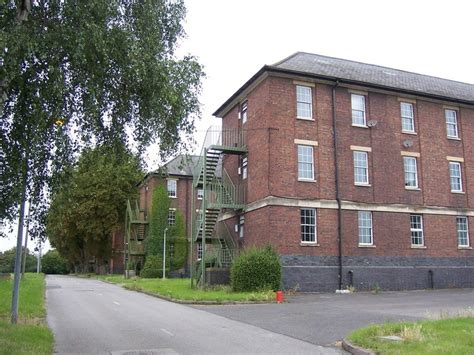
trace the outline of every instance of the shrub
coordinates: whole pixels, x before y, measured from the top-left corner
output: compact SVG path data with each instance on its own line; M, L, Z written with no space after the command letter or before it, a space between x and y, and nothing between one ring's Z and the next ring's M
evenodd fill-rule
M178 209L176 212L176 219L175 224L171 230L172 241L174 248L174 255L170 258L172 270L178 270L184 267L187 259L187 244L185 225L183 214Z
M269 246L262 249L258 249L254 248L244 251L234 262L231 269L231 282L233 290L238 292L245 291L258 291L271 289L275 291L280 288L281 276L281 267L278 254Z
M148 255L146 259L144 266L140 273L140 277L145 278L158 278L162 277L163 264L163 260L162 256L154 255ZM165 270L165 274L168 274L169 270L169 264L167 261Z
M46 274L67 274L69 271L69 267L67 262L64 258L60 256L59 252L56 250L50 250L41 258L42 264L42 271Z

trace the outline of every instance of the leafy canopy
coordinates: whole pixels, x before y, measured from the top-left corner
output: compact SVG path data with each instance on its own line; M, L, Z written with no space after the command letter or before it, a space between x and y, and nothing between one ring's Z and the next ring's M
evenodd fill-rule
M194 128L194 118L199 115L198 96L201 88L202 68L192 55L177 59L175 52L177 41L185 35L181 24L185 16L184 0L112 1L93 0L85 1L63 0L24 1L0 0L0 44L2 53L0 59L0 154L2 162L0 182L0 220L17 218L18 210L17 206L22 196L22 186L27 185L26 197L33 202L33 211L37 225L41 225L49 190L58 186L63 168L73 162L78 151L89 145L122 145L142 151L152 142L158 142L163 158L184 147L186 138L190 138ZM18 5L22 10L21 22L18 18Z
M129 152L125 148L102 146L94 149L85 149L78 162L73 168L68 182L53 197L47 220L47 233L52 245L72 264L83 264L91 257L95 257L100 264L109 259L111 250L111 234L124 225L126 200L135 198L137 194L136 183L142 175L138 158Z

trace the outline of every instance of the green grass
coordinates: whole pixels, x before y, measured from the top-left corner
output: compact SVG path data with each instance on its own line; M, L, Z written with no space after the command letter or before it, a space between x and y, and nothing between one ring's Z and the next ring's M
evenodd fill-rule
M44 305L44 274L31 274L27 273L24 278L20 283L19 309L18 316L18 325L10 325L11 305L13 280L0 280L0 354L51 354L53 350L53 343L54 341L52 333L44 324L44 318L46 313Z
M374 325L357 330L348 336L348 340L354 344L381 354L455 354L457 355L474 353L474 317L462 317L437 320L429 320L410 323L389 323L378 325ZM384 340L379 337L393 335L402 337L404 341L396 341Z
M198 289L192 289L190 286L190 279L139 279L126 279L122 276L118 275L110 275L108 276L96 276L100 279L122 285L128 289L142 291L167 297L175 300L194 301L234 302L244 302L273 301L275 298L275 294L273 291L251 292L232 292L229 286L218 286L209 288L204 290Z
M24 320L39 318L44 318L46 314L44 304L44 274L26 273L25 278L21 280L20 285L19 308L19 319ZM12 295L13 279L9 280L0 280L0 319L5 318L10 318Z

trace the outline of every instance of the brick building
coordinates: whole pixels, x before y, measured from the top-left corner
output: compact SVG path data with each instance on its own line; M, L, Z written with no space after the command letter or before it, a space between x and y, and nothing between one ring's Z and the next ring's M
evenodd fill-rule
M192 215L193 202L198 208L202 197L202 190L193 190L193 172L199 157L179 155L165 164L156 171L148 174L137 185L139 196L138 201L129 201L130 206L127 212L126 230L128 230L128 235L122 230L117 231L112 237L113 252L114 257L111 263L111 272L116 273L122 273L124 265L124 257L134 262L138 271L142 268L145 254L145 239L147 235L149 219L149 215L151 208L153 191L159 185L166 186L170 200L170 207L168 217L168 224L174 224L177 209L183 214L186 225L186 235L190 235L191 231ZM128 248L127 242L128 236L130 239L130 248ZM196 192L196 199L193 201L193 192Z
M333 291L352 284L357 289L370 289L377 286L384 290L459 287L474 287L474 257L469 230L474 218L474 85L458 82L367 64L306 53L297 53L275 64L263 67L238 90L214 113L222 119L222 134L235 130L245 134L245 150L236 153L221 150L223 166L231 181L243 190L244 204L232 209L223 208L219 220L225 223L239 247L272 244L281 255L284 287L298 286L302 291Z

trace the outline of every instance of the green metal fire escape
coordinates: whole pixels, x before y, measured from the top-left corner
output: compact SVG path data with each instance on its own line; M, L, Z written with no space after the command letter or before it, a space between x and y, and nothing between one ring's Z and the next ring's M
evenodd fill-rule
M132 209L132 204L128 200L127 202L125 224L125 236L124 241L125 245L124 250L125 254L124 261L124 270L127 270L130 266L127 267L127 264L132 265L134 270L136 271L137 265L144 262L145 251L144 246L144 240L147 234L148 222L144 210L140 210L137 201Z
M227 267L231 265L236 248L233 240L224 223L218 223L219 216L223 210L238 210L244 208L244 191L240 185L235 185L222 165L223 155L243 155L247 153L244 131L236 129L224 129L212 127L207 131L199 161L194 171L193 188L193 225L191 237L194 263L194 246L196 242L201 243L202 247L202 255L201 260L196 262L191 268L192 285L196 284L205 285L205 269L208 262L217 267ZM196 211L197 203L195 198L197 189L203 190L203 195L200 208Z

